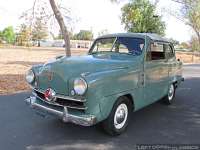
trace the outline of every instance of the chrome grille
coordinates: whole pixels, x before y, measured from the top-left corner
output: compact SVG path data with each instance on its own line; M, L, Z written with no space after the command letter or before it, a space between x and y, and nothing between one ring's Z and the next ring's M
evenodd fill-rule
M70 109L82 110L86 110L88 108L86 107L85 106L85 101L87 100L83 99L76 99L66 96L61 95L57 95L55 96L56 98L55 102L50 102L45 100L44 91L39 90L37 89L33 89L33 94L40 99L45 102L49 104L59 106L66 107Z

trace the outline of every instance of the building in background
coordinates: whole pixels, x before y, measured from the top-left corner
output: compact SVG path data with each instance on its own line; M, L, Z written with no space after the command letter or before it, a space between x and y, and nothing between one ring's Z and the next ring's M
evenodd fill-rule
M41 40L40 45L42 47L64 47L65 45L64 40ZM91 47L93 41L81 40L70 40L71 46L71 48L85 48L87 49Z
M71 44L71 48L90 48L91 46L93 41L83 40L70 40Z

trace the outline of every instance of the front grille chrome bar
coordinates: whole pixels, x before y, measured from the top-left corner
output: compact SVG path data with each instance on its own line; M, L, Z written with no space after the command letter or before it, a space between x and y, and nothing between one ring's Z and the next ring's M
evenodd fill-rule
M77 99L67 96L56 94L55 97L57 98L69 100L79 102L86 102L86 99ZM40 92L40 93L44 94L44 91L39 89L37 89L33 87L30 88L34 91Z
M33 91L32 93L33 95L34 96L38 98L42 101L51 105L53 105L61 107L65 107L73 109L84 110L88 109L86 108L88 107L79 107L71 106L67 106L61 105L55 102L50 102L46 101L37 95L38 94Z

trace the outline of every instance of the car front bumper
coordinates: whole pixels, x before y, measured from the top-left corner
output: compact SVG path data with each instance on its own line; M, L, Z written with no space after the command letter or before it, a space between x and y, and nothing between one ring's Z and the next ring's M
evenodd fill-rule
M67 107L63 107L62 109L57 109L48 105L43 104L39 103L39 102L35 96L30 96L24 101L29 105L33 108L33 109L41 111L45 113L51 114L56 116L63 120L63 122L69 122L80 125L85 126L91 126L95 124L96 124L96 117L92 115L83 115L79 116L71 114L69 114Z

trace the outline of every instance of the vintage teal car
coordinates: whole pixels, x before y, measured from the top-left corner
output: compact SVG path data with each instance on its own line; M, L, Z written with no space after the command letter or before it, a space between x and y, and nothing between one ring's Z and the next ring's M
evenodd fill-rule
M106 132L112 135L118 135L125 130L131 117L131 112L136 111L159 100L163 100L167 105L173 102L176 89L183 79L182 74L182 64L180 60L176 60L173 44L169 41L155 34L145 33L122 33L107 35L97 38L94 42L86 56L76 56L70 57L60 56L44 64L34 66L26 73L26 81L31 85L33 95L25 100L33 108L42 112L55 115L60 118L65 122L69 122L85 126L89 126L101 123Z

